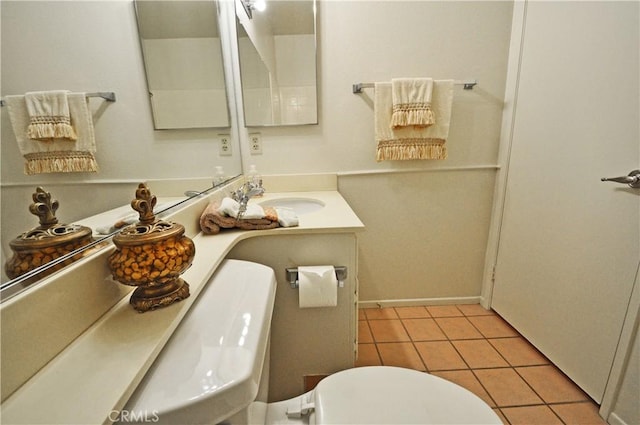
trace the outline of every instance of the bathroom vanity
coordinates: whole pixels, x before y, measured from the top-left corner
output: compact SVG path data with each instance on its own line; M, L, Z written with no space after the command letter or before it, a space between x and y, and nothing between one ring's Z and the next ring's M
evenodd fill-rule
M232 249L227 258L241 259L269 266L275 271L277 283L275 304L271 330L271 350L269 396L270 402L291 398L304 392L304 376L327 375L353 366L357 347L357 275L357 246L355 233L314 234L288 234L274 235L267 238L252 238L241 241ZM333 265L346 267L347 277L338 291L336 307L299 308L299 289L292 288L285 270L299 265Z
M228 257L264 262L274 268L278 281L273 322L272 368L293 376L294 388L285 384L279 372L273 376L278 398L301 388L301 377L306 374L327 374L351 366L354 360L357 322L357 256L356 233L363 230L364 226L337 190L337 181L334 175L264 177L265 195L250 202L265 202L275 199L312 199L322 204L322 208L300 214L298 227L246 231L232 230L215 235L205 235L199 232L198 218L208 203L226 196L240 184L237 180L181 208L165 219L184 224L187 235L193 239L197 250L192 265L181 277L190 284L191 297L165 308L140 314L129 305L130 290L111 279L106 260L113 250L113 246L67 268L0 305L2 324L2 418L5 423L110 423L117 420L120 411L221 262ZM338 306L333 308L297 309L297 292L286 280L284 267L320 264L344 265L348 267L348 277L338 294ZM292 359L284 356L296 349L301 351ZM321 343L322 336L331 338L334 344ZM301 357L306 360L294 366Z

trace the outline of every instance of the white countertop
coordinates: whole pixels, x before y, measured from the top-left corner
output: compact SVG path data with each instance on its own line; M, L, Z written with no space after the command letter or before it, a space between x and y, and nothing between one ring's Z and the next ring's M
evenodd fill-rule
M192 265L181 277L190 284L191 297L163 309L140 314L129 305L129 294L125 297L92 326L6 400L1 406L3 423L26 423L30 424L75 423L89 424L113 422L167 341L227 253L240 241L248 238L282 234L350 233L364 230L364 226L338 191L319 191L315 192L296 192L268 193L251 201L257 203L278 198L315 198L326 204L321 210L301 215L297 227L249 231L223 230L217 235L198 234L193 239L196 246L196 253ZM96 284L119 285L109 278L101 277ZM103 262L104 255L94 257Z

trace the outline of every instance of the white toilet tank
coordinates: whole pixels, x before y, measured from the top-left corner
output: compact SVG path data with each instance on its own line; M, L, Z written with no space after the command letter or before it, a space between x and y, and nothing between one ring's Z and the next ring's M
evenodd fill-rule
M239 260L225 260L219 267L168 342L119 416L143 422L152 418L154 423L165 424L217 424L249 406L256 398L267 352L271 319L275 297L276 283L274 271L267 266Z

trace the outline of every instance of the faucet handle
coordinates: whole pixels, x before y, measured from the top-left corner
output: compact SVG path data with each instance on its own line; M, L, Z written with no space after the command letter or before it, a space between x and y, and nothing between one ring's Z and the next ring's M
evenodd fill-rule
M242 187L230 193L230 197L237 202L239 202L242 200L244 192Z

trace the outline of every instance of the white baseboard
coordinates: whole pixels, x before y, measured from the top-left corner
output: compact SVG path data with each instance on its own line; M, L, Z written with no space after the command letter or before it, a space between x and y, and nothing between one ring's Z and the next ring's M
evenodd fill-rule
M416 306L439 305L466 304L478 304L482 301L480 296L473 297L458 297L436 298L401 299L391 300L368 300L370 301L359 300L358 304L359 308L372 308L393 307Z

